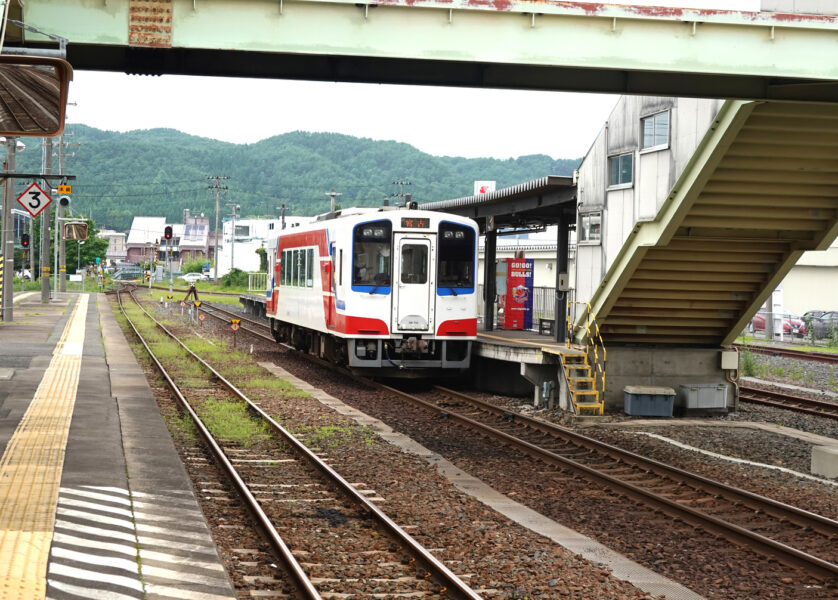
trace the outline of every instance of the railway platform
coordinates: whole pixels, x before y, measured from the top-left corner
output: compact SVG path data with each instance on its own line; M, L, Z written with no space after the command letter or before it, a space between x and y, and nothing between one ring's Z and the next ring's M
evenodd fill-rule
M23 295L15 303L15 321L0 325L0 581L0 599L149 599L222 600L236 597L185 472L160 415L153 393L116 321L105 295L63 294L43 305L39 294Z
M472 358L473 383L480 389L494 393L523 396L532 394L534 406L545 404L551 407L556 399L563 408L567 408L568 392L561 384L563 380L559 376L562 366L563 357L584 358L584 352L555 341L553 337L528 330L509 330L498 329L490 331L478 331Z

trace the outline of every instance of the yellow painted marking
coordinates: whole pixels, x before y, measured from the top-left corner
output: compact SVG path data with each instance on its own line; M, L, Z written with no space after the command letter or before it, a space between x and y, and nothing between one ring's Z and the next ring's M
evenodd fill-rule
M48 556L52 539L66 444L78 385L89 295L81 296L54 351L52 359L30 405L0 460L0 600L37 600L45 597Z
M15 295L13 298L13 303L16 303L21 301L26 298L34 295L38 293L39 292L23 292L25 293L20 293Z

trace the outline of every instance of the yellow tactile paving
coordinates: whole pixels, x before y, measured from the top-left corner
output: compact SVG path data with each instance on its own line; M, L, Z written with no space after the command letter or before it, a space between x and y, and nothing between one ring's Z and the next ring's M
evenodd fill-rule
M31 403L0 460L0 600L37 600L45 597L47 564L53 531L65 450L78 385L89 295L82 295L54 351L52 359Z

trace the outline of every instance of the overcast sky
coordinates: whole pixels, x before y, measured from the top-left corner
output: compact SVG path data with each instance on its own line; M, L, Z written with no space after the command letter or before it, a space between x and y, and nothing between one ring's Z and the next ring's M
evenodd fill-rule
M74 72L67 117L69 123L82 123L104 130L125 131L163 127L176 129L190 134L236 143L252 143L272 136L296 130L343 133L359 137L405 142L433 155L509 158L530 154L546 154L555 158L574 158L584 156L618 98L612 95L315 82L176 76L153 77L83 71ZM620 3L630 4L759 11L759 0L657 0ZM497 106L527 107L526 113L517 109L499 120ZM239 109L234 119L223 116L247 98L244 110ZM427 106L451 108L429 110Z

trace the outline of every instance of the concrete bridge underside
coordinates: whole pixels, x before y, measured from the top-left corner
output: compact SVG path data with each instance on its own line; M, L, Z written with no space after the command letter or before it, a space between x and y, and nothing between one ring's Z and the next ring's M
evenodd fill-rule
M838 235L838 106L812 106L788 103L727 101L676 184L655 221L637 224L591 301L606 343L666 344L713 347L729 345L806 250L826 250Z
M838 55L838 18L830 16L623 6L584 2L497 0L383 0L373 3L344 0L31 0L10 4L9 15L44 34L67 38L67 58L75 68L149 74L167 73L435 85L492 87L720 98L838 101L838 62L824 58ZM47 36L9 24L6 31L6 48L55 46ZM498 107L499 113L520 116L522 107ZM457 110L462 107L432 107Z

